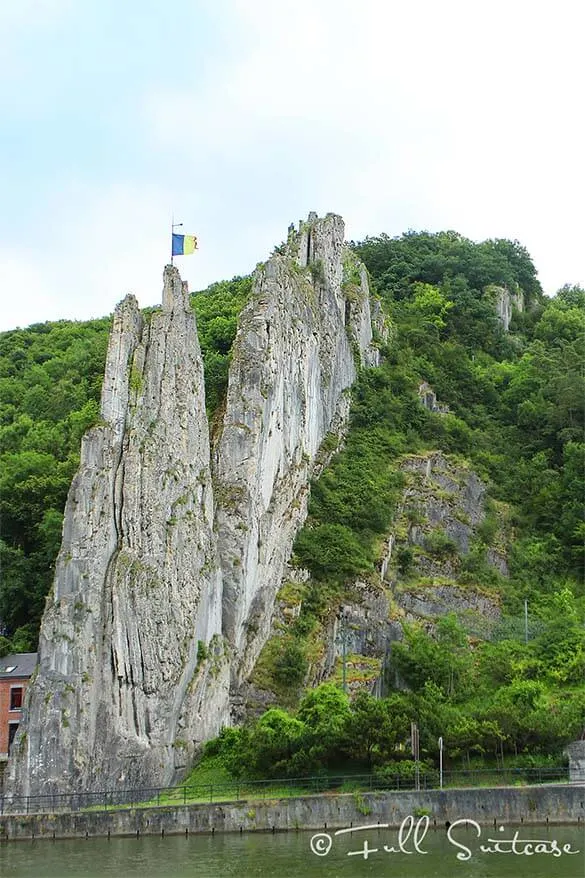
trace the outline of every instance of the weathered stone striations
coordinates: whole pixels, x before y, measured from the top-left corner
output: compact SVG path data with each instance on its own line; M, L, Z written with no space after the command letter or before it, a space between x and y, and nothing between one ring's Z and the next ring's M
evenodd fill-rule
M41 629L39 670L27 698L27 720L12 763L10 789L31 794L77 789L105 789L169 783L197 743L217 731L225 718L227 701L227 664L221 653L221 579L213 530L213 505L202 365L195 320L189 306L188 294L175 268L166 266L162 309L144 326L135 298L129 297L117 307L107 358L101 408L102 422L83 438L80 467L70 490L65 513L62 547L57 561L53 593L49 597ZM199 640L206 645L209 658L198 667Z
M359 295L352 302L343 291L344 224L340 216L329 214L322 220L312 214L297 232L290 230L286 256L276 255L256 271L252 299L241 315L233 352L223 429L215 454L216 518L224 588L223 628L234 651L233 680L238 684L250 670L269 633L274 600L297 532L306 517L308 488L319 446L329 430L341 430L349 412L349 399L345 392L355 380L356 367L374 358L366 272L360 274Z

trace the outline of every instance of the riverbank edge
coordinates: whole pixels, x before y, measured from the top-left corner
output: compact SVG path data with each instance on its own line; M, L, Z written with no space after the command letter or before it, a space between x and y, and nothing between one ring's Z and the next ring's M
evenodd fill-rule
M567 784L525 787L471 788L442 790L329 794L291 798L241 801L212 804L194 804L100 811L26 815L0 815L0 841L122 836L196 834L339 829L381 823L397 828L408 815L418 817L428 814L432 825L442 825L466 818L483 825L534 824L573 824L585 826L585 785Z

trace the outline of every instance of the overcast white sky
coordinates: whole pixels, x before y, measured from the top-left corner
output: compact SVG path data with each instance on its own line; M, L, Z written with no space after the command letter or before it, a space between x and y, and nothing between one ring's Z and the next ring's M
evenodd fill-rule
M583 213L585 204L584 133L583 3L573 0L550 3L522 0L293 0L0 0L0 330L61 317L81 319L107 314L129 290L145 305L160 302L162 270L169 257L171 213L199 238L199 252L176 261L192 289L250 270L286 236L287 226L313 210L343 214L348 238L418 229L453 229L475 240L496 237L516 238L531 252L547 293L567 282L585 284Z

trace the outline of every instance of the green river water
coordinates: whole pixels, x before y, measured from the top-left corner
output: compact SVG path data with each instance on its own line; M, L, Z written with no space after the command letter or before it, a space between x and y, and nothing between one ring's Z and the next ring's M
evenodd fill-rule
M336 836L333 831L329 836L307 832L271 834L148 837L76 840L3 842L0 846L0 875L13 878L94 878L109 876L120 878L196 878L274 876L278 878L332 878L336 876L393 876L397 878L585 878L585 830L584 826L506 827L501 831L482 827L480 839L473 828L460 827L453 831L453 838L461 847L449 841L445 829L430 830L419 845L419 851L414 850L412 836L403 846L412 853L388 851L383 848L398 847L398 830L374 828ZM528 855L517 851L528 850L520 841L538 838L550 850L556 844L561 855L546 854L543 849ZM500 852L480 852L479 845L495 846L487 840L496 837L501 841ZM519 833L515 853L511 851L513 835ZM577 854L563 852L563 846L568 844ZM312 851L311 844L318 850L329 852L320 856ZM469 851L471 857L463 861L457 859L458 852L466 857Z

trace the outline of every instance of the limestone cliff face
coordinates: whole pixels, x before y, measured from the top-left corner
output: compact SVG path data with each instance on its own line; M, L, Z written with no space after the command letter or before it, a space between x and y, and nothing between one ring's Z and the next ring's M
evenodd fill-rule
M229 687L240 684L268 637L274 598L297 531L305 517L310 478L324 461L317 453L327 432L342 434L349 410L348 390L360 364L376 364L366 271L344 245L342 218L313 216L290 234L286 251L257 269L252 298L239 320L222 429L211 455L205 406L201 354L187 290L173 266L165 269L162 309L145 322L132 295L117 307L109 345L101 403L101 422L83 438L80 466L67 499L62 545L41 628L38 673L27 693L24 719L13 750L7 786L11 792L29 795L87 790L122 789L169 784L187 766L197 746L230 721ZM375 317L380 335L385 333L382 314Z
M256 271L252 299L241 316L233 353L223 430L215 458L216 518L224 588L224 631L234 649L233 679L237 684L250 669L268 635L275 596L297 532L306 517L308 487L319 447L327 432L340 430L350 410L346 392L356 377L356 364L375 362L366 271L353 262L343 244L344 224L340 216L331 215L319 220L313 213L297 232L291 228L285 255L276 255Z
M515 292L510 292L507 287L495 286L487 287L488 294L491 295L495 304L496 313L500 321L505 332L508 332L514 309L520 312L524 311L524 296L520 288Z
M480 627L486 631L499 619L500 611L497 595L471 585L466 577L460 582L462 566L472 551L503 575L507 575L506 551L509 528L506 505L487 500L485 486L472 469L438 451L431 451L406 457L400 466L406 480L402 503L398 510L394 529L387 542L387 550L381 564L382 579L392 586L396 604L409 620L418 619L426 622L446 613L453 612L471 629ZM491 546L486 546L480 532L488 510L492 520Z
M384 695L388 673L394 674L391 660L393 643L403 638L403 622L416 623L432 633L439 618L453 612L470 635L484 637L497 629L501 615L500 599L497 591L473 582L463 568L471 553L507 576L506 552L511 535L507 506L487 498L485 486L470 466L439 451L427 451L420 454L406 456L396 463L405 478L402 499L397 508L392 528L383 545L376 570L352 582L346 590L343 602L321 620L311 634L310 651L311 659L304 685L313 686L331 678L340 684L342 677L342 653L346 654L348 690L353 692L363 689ZM272 638L268 645L272 655L278 655L279 643L285 642L311 588L310 571L287 566L275 604ZM240 717L254 715L279 702L278 690L270 691L270 680L264 663L263 672L254 674L241 690ZM430 388L426 384L421 395L423 405ZM433 392L433 406L438 406Z
M195 322L185 289L175 268L166 266L162 310L153 314L149 325L144 324L135 299L130 296L117 308L108 351L101 406L102 422L83 438L80 468L72 484L66 506L62 547L57 561L53 594L48 599L40 636L38 674L27 695L27 722L18 740L8 789L29 794L89 789L122 788L168 783L197 743L217 731L227 712L227 664L222 655L221 620L221 578L213 529L213 504L201 358Z

